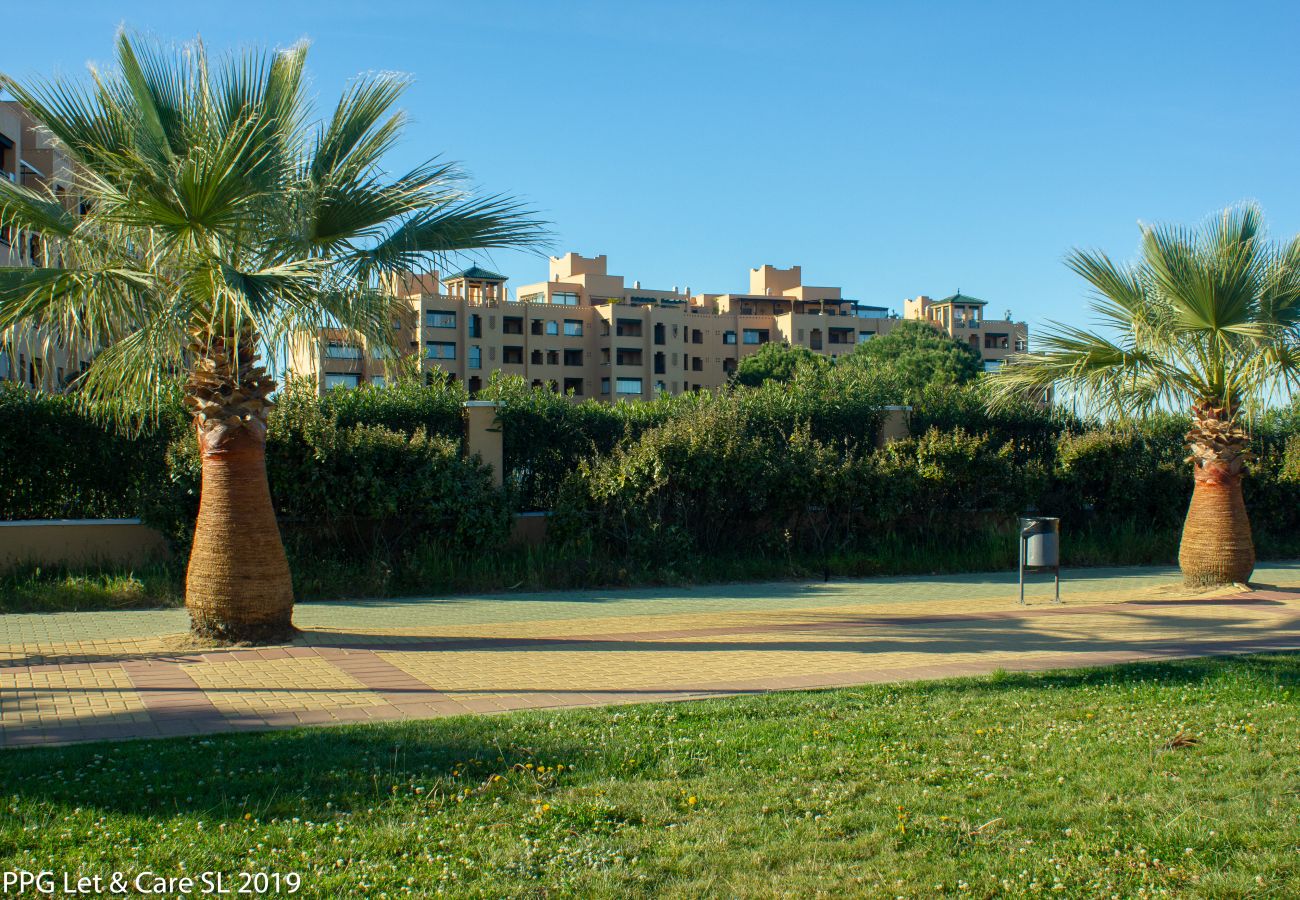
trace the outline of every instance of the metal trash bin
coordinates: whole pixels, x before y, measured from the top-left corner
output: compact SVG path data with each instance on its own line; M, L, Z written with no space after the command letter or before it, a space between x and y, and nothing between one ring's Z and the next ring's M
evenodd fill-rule
M1020 603L1024 605L1025 572L1053 571L1055 583L1055 602L1060 603L1060 561L1059 518L1047 517L1023 517L1019 519L1020 531L1020 571L1019 575Z

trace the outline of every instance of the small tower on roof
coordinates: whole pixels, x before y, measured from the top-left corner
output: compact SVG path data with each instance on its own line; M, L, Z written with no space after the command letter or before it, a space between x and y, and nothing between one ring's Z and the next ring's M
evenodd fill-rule
M504 302L507 298L505 284L507 277L478 266L471 266L463 271L450 275L442 280L450 296L463 298L470 302Z

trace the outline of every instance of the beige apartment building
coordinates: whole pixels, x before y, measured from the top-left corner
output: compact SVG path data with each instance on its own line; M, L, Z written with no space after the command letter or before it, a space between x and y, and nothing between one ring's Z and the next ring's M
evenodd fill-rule
M0 178L29 187L50 186L61 196L71 182L68 160L16 101L0 101ZM62 345L41 331L26 329L18 333L0 337L0 379L18 383L32 389L61 390L89 365L89 355ZM0 266L59 266L58 249L44 246L39 236L0 227Z
M800 346L834 358L902 321L884 307L868 305L842 297L840 288L803 285L800 266L782 269L766 265L750 270L747 293L692 294L690 289L650 289L608 272L607 257L570 254L550 259L548 280L520 286L510 300L504 276L476 266L441 279L437 272L395 280L391 287L409 310L394 320L394 345L405 355L418 354L423 368L443 370L476 392L496 369L577 397L606 400L648 399L663 391L672 394L724 385L743 357L774 341ZM298 341L290 361L291 373L315 375L322 391L333 387L386 383L394 368L385 353L336 328ZM925 297L906 301L907 317L921 319L976 346L990 368L1028 339L1025 323L983 321L983 302L957 294L940 302Z

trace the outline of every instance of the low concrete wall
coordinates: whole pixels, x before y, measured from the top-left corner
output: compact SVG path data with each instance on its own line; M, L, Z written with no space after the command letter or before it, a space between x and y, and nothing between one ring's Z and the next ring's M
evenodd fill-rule
M33 520L0 522L0 569L29 564L44 566L104 564L139 565L166 558L171 554L162 534L137 519L103 519L99 520Z

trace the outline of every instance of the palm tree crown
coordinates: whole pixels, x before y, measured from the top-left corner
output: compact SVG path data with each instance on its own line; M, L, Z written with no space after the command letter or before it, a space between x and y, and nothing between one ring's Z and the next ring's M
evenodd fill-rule
M1096 289L1092 308L1109 327L1110 335L1057 323L1037 340L1038 351L1013 357L994 383L1001 397L1015 397L1025 390L1053 387L1074 395L1097 411L1122 414L1139 413L1157 407L1186 409L1202 403L1222 408L1260 407L1300 383L1300 236L1281 246L1266 241L1259 209L1251 204L1223 211L1200 229L1143 226L1139 262L1119 265L1102 252L1074 250L1066 264Z
M67 193L0 182L0 224L42 236L59 266L0 269L0 330L32 326L100 350L82 385L88 397L126 409L142 400L155 404L168 377L191 368L196 342L261 340L281 344L297 332L332 323L356 330L382 346L391 341L391 302L380 288L385 273L423 268L431 255L536 244L543 230L516 202L503 197L471 198L454 166L430 161L399 178L387 178L380 163L402 131L405 116L392 110L408 81L391 73L364 77L349 87L325 121L316 123L304 88L305 43L275 53L245 52L211 64L200 42L174 50L122 34L117 42L117 72L95 74L89 87L56 80L25 85L0 75L0 86L12 93L71 157L74 165Z

